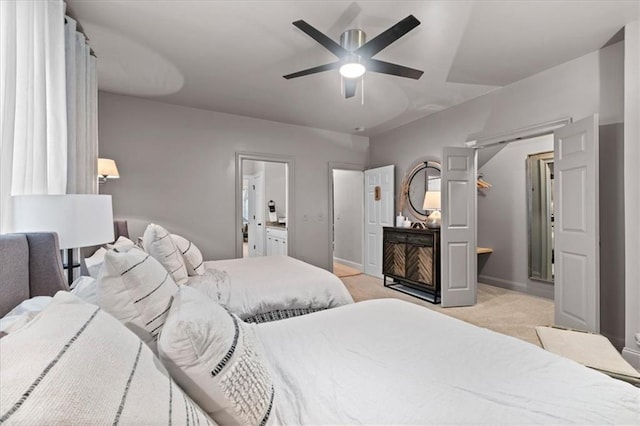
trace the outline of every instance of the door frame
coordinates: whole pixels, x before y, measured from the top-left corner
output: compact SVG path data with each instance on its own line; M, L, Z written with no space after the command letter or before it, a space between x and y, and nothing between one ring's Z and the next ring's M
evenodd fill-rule
M559 119L535 124L517 129L495 134L485 135L478 133L470 135L464 146L479 149L501 144L511 143L547 134L552 134L556 130L572 123L572 117L564 117ZM476 214L476 222L477 220L477 212Z
M329 208L328 209L328 227L329 235L331 236L328 247L329 271L333 273L334 246L333 248L334 228L334 195L333 191L334 183L333 174L334 170L349 170L362 172L363 176L363 184L364 182L364 171L366 167L365 165L349 163L333 162L328 162L328 180L329 184L328 189L329 194L328 199ZM364 268L364 195L361 201L363 210L363 217L361 223L362 229L361 254L363 261L363 270Z
M294 157L289 156L263 153L236 151L235 156L235 187L236 191L235 196L235 227L236 231L235 246L235 258L242 258L243 239L242 234L242 161L246 160L283 163L287 165L287 223L288 255L294 257L295 253L295 196L294 192L295 172L295 164Z

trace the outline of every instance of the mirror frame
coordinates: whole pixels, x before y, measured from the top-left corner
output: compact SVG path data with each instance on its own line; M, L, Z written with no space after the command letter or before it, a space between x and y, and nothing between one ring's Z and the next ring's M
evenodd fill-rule
M414 218L420 221L426 221L428 216L427 214L422 213L422 209L419 210L412 204L410 196L411 188L411 183L417 174L428 168L434 168L441 174L441 166L440 162L433 160L425 160L417 163L413 167L406 175L402 185L402 196L405 200L407 209Z
M528 279L554 284L553 265L553 208L551 204L552 190L551 183L544 179L546 185L544 189L540 185L542 178L534 169L539 168L541 164L547 165L554 162L554 150L528 154L526 161L527 207L528 243ZM544 197L544 199L534 199L534 197ZM539 211L533 212L537 205ZM548 270L548 274L544 273L543 269ZM535 251L534 246L540 248ZM546 246L546 250L541 249Z

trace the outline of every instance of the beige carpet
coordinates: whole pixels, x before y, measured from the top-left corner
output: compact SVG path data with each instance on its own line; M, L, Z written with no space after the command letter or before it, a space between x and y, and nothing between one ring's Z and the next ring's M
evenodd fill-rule
M356 302L369 299L384 298L396 298L411 302L473 324L515 337L540 346L540 343L535 330L536 326L553 324L554 310L553 301L509 290L483 284L478 285L478 303L472 307L444 308L394 290L384 287L381 280L364 274L360 275L342 278Z
M362 274L362 272L354 268L335 262L334 261L333 268L334 274L340 278L354 276Z

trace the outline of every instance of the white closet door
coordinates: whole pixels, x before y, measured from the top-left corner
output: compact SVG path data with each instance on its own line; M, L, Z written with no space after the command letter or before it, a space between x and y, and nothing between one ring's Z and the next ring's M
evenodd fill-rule
M599 286L599 204L598 117L595 115L563 127L554 132L554 157L555 224L554 228L555 258L554 296L555 300L555 325L595 332L599 332L600 325Z
M442 210L441 241L441 303L443 307L470 306L476 304L477 274L477 195L476 184L477 176L476 151L472 148L444 147L443 151L441 200Z

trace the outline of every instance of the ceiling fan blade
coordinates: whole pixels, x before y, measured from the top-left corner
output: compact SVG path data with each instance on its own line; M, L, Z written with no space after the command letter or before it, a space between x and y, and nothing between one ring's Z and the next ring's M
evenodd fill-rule
M303 20L300 20L293 22L293 25L300 29L332 53L339 58L341 58L349 54L349 52L337 43L321 32Z
M423 75L423 71L403 66L396 64L386 62L375 59L369 59L366 66L367 71L369 71L386 74L409 78L418 80Z
M377 36L353 52L356 54L366 58L370 58L394 42L419 25L420 25L420 21L411 14L393 26Z
M286 75L282 76L286 79L290 79L321 72L338 68L340 65L340 61L323 65L310 68Z
M345 77L344 82L345 100L354 96L356 91L357 83L359 79L346 78Z

